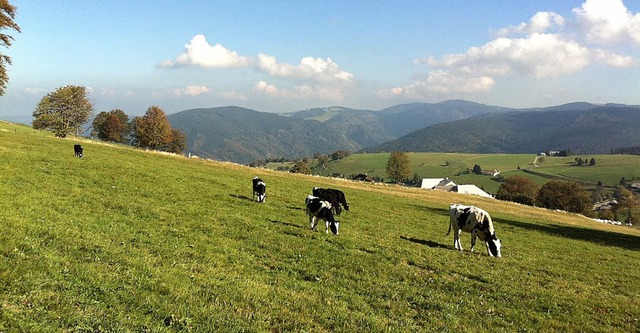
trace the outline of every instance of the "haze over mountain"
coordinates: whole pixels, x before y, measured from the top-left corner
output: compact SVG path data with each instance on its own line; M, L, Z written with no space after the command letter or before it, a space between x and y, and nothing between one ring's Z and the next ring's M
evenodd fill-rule
M463 152L486 153L532 153L568 149L578 154L587 154L608 153L614 148L640 145L640 107L619 106L613 105L599 106L586 103L574 103L556 107L539 109L535 111L515 111L504 113L483 114L466 119L439 124L422 129L375 147L370 147L362 150L368 152L387 152L397 150L417 152Z
M352 109L341 107L314 108L291 113L273 114L234 106L185 110L168 116L172 126L181 130L188 136L189 152L202 157L245 163L270 158L300 158L318 153L329 154L337 150L377 152L401 151L446 151L492 153L535 153L539 151L565 149L586 153L607 153L613 148L640 144L640 107L615 105L602 106L586 103L574 103L545 108L513 109L459 100L452 100L439 103L417 103L396 105L379 111Z

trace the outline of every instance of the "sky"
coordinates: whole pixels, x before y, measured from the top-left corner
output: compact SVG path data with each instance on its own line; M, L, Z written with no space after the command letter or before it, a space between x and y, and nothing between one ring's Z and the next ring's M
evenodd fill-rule
M61 1L9 0L17 9L16 20L22 31L3 30L14 38L13 45L0 51L12 58L13 64L8 66L9 81L5 95L0 97L0 119L29 123L39 101L46 95L65 85L86 86L96 113L120 108L131 117L142 115L148 107L159 106L168 114L190 109L235 105L263 112L289 112L318 107L340 106L357 109L378 110L398 104L418 102L435 103L451 99L460 99L498 106L521 108L558 105L573 102L640 104L640 0L547 0L525 1L497 0L429 0L271 1L67 0Z

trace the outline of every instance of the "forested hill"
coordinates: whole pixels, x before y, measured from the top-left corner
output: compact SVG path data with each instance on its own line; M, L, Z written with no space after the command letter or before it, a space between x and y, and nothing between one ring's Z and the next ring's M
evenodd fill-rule
M315 108L291 113L274 114L233 106L187 110L167 116L172 126L184 132L188 139L189 151L202 157L245 163L268 158L298 158L318 153L329 154L337 150L356 151L365 147L378 145L421 128L443 122L462 119L485 112L504 112L512 109L496 107L465 101L447 101L439 103L419 103L398 105L379 111L350 109L342 107Z
M415 131L409 134L381 145L364 149L367 152L387 152L397 150L419 152L464 152L487 153L532 153L544 151L569 149L576 153L608 153L615 148L640 145L640 107L620 106L616 105L596 106L587 104L562 107L530 111L484 114L462 120L439 124Z
M334 136L324 130L319 121L310 121L281 116L276 114L260 112L243 108L230 106L218 108L188 110L167 116L172 125L187 134L189 151L202 157L245 163L268 157L281 157L312 156L314 152L329 149L344 149L355 150L362 146L344 136Z

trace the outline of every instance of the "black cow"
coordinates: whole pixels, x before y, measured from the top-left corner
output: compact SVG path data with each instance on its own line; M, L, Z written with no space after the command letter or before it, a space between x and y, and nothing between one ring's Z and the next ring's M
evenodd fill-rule
M501 241L497 238L491 217L486 211L474 206L466 206L458 204L450 204L450 220L449 229L446 235L450 234L452 227L454 231L454 247L462 252L463 249L460 240L460 231L471 232L471 251L473 251L476 241L476 236L485 242L489 256L501 257Z
M83 156L83 147L79 144L75 144L74 147L75 157L82 158Z
M255 200L257 195L257 202L262 203L265 201L266 197L266 185L263 180L262 180L256 176L257 177L254 177L252 181L253 185L253 200Z
M338 235L339 231L339 221L335 220L330 203L319 198L314 196L309 195L306 199L306 214L309 218L311 229L314 230L317 224L318 219L324 220L326 225L326 232L328 235L328 231L330 228L334 235Z
M335 189L326 189L315 187L312 190L313 196L321 198L321 199L329 202L337 215L341 215L342 207L349 212L349 205L346 200L346 198L343 192L339 190Z

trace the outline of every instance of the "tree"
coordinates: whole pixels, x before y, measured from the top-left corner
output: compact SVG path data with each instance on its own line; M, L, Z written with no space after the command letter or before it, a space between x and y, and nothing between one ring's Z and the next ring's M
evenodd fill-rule
M482 169L480 165L476 164L475 164L472 170L473 173L476 174L481 175L482 173Z
M593 158L590 159L589 166L592 166L596 165L596 162L595 158L591 157Z
M7 29L11 29L19 33L21 32L20 27L15 22L16 7L11 5L7 0L0 0L0 32ZM8 80L8 76L5 65L11 65L11 58L7 55L0 53L0 96L4 95ZM0 33L0 44L6 48L10 47L14 39L12 36L2 33Z
M626 177L622 177L619 182L619 186L626 187L628 186L627 182L625 178Z
M311 174L311 171L308 165L302 161L298 161L300 162L296 162L292 168L290 170L291 174L292 173Z
M169 143L167 147L167 151L172 153L179 154L184 153L187 149L187 137L183 132L178 129L171 129L171 135L172 139Z
M560 209L565 211L587 215L590 214L592 205L589 195L585 189L576 182L570 181L551 180L542 186L538 192L536 202L538 206L550 209Z
M347 150L338 150L332 154L331 155L331 159L333 160L337 160L350 156L351 152Z
M628 224L634 222L631 213L633 208L638 205L638 200L632 192L626 188L622 186L618 186L615 192L615 197L617 201L617 205L615 209L615 214L618 220L622 220L624 211L625 209L627 217L626 220Z
M129 120L127 115L121 109L115 109L108 112L100 112L96 117L92 123L92 127L93 129L92 134L103 140L123 143L127 141L130 130Z
M144 116L134 118L132 126L133 128L136 144L139 146L156 150L161 150L166 148L172 140L172 131L171 126L167 119L165 112L159 106L153 106L148 108Z
M88 121L93 110L93 105L87 97L88 92L84 86L78 86L68 85L59 88L52 92L42 98L33 114L34 120L32 124L34 129L44 129L52 131L58 137L66 137L67 134L74 132L79 135L81 126Z
M411 172L409 160L407 153L399 151L395 151L391 153L386 166L386 172L389 177L397 182L402 182L410 176Z
M606 190L603 183L599 180L591 195L592 202L595 203L599 202L605 199L606 197Z
M510 201L528 205L535 205L536 200L539 189L537 184L530 179L523 176L516 175L508 178L500 186L497 191L496 196L497 199Z

